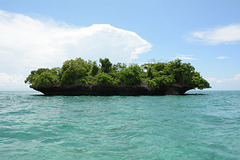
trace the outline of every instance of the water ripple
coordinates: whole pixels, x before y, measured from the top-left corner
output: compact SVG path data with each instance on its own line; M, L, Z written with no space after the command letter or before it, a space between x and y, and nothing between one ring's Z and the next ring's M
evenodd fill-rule
M86 159L193 159L227 159L231 160L240 158L240 141L239 137L240 123L240 104L239 106L240 95L240 91L209 91L185 96L151 96L123 97L119 96L105 97L77 96L72 97L58 96L34 96L34 92L0 92L0 154L2 159Z

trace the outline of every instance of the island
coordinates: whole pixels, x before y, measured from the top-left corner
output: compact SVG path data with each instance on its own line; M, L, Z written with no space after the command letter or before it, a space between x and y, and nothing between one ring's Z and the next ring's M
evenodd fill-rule
M146 63L141 65L135 64L128 64L122 63L112 64L108 58L100 59L99 64L95 61L90 60L86 61L82 57L65 61L61 67L49 69L50 68L41 68L31 71L31 74L26 78L25 83L29 83L31 88L41 92L45 95L66 95L70 96L81 95L104 96L111 96L115 95L128 96L151 95L183 95L187 91L193 89L201 89L210 88L210 84L203 78L201 76L190 63L184 63L179 59L174 60L167 63L159 62Z

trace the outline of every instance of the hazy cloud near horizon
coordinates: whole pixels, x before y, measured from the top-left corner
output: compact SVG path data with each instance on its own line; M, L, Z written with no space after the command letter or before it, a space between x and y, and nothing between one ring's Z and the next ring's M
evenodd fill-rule
M152 46L150 43L143 39L134 32L121 29L112 26L108 24L94 24L88 27L78 27L56 22L52 20L41 21L21 14L17 14L3 11L0 10L0 33L1 37L0 42L0 88L23 88L27 86L20 82L16 82L17 79L22 81L33 69L48 67L50 68L55 67L60 67L65 60L80 57L86 59L96 60L107 57L114 63L119 62L131 63L133 59L138 58L138 55L150 51Z
M232 78L219 79L215 78L207 78L207 81L211 84L212 88L216 89L231 90L239 90L240 86L240 74L238 74Z

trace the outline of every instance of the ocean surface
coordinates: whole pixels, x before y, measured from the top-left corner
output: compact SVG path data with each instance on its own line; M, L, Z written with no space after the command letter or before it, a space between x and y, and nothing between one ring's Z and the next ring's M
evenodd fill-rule
M89 160L93 159L112 160L116 159L129 160L133 159L140 160L233 160L240 159L240 91L190 91L186 96L115 96L103 97L99 96L95 97L91 96L43 96L37 92L0 92L0 160L69 160L78 159Z

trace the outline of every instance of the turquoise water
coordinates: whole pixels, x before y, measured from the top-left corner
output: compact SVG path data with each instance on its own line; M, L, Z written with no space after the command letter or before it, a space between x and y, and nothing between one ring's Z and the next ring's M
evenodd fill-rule
M112 159L138 159L187 160L231 160L240 159L240 91L195 91L189 93L195 95L177 96L138 96L134 97L122 96L99 97L85 96L41 96L36 92L0 92L0 159L7 160L20 160L67 159L101 159L105 160Z

